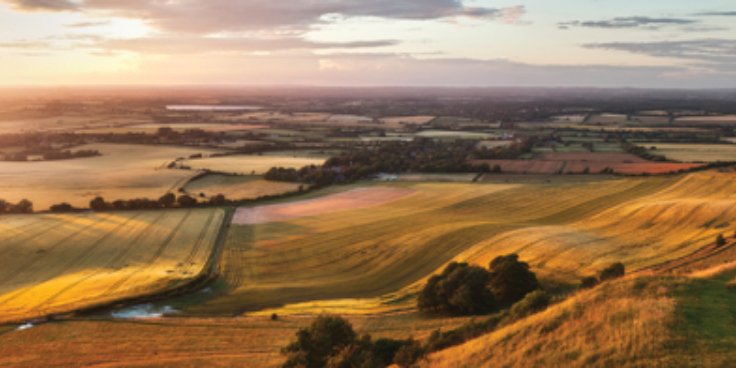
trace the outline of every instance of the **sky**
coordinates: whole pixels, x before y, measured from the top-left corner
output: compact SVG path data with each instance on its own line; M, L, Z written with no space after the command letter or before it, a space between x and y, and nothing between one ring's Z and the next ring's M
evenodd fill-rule
M370 86L460 86L695 88L736 88L736 2L729 0L437 0L0 0L0 85L241 85Z

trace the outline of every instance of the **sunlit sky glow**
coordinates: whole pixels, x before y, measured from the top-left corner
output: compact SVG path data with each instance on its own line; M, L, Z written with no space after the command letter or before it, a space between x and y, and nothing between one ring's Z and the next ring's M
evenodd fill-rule
M0 0L0 85L158 84L163 85L196 84L373 86L561 86L717 88L736 88L736 4L731 0L616 0L322 0Z

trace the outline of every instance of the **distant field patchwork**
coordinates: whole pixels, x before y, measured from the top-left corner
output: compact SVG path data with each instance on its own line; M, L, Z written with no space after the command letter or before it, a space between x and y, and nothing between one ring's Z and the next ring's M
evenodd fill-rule
M219 209L195 209L197 210L137 211L72 215L0 216L0 232L4 240L0 245L0 322L55 313L60 313L126 298L162 291L197 276L203 269L210 255L224 217L224 211Z

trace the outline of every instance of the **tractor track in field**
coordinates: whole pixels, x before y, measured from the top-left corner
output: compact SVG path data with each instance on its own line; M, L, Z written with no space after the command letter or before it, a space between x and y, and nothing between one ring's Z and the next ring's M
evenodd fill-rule
M80 263L91 253L96 249L107 239L118 230L125 227L129 223L140 216L142 214L138 213L117 225L113 230L108 232L84 250L80 254L50 276L45 278L45 280L37 283L37 285L48 281L63 275L75 266ZM15 294L10 298L1 302L0 306L10 302L32 290L36 286L27 288L18 293Z
M98 222L94 222L93 224L86 225L81 229L69 235L47 248L44 253L39 254L34 258L17 268L6 277L0 280L0 285L4 285L11 281L20 274L23 270L33 266L36 263L52 252L62 244L72 239L76 236L85 232L94 226ZM39 232L38 236L43 235L43 232Z
M103 298L113 293L125 283L138 273L149 268L163 253L174 238L179 230L191 215L192 211L189 209L183 219L171 230L162 244L153 255L149 261L145 262L145 267L142 267L135 272L131 273L119 280L108 289L100 296Z
M218 212L213 212L208 218L205 223L198 237L196 242L187 258L181 263L182 267L177 267L177 271L184 273L189 271L192 268L195 257L204 242L207 235L210 229L209 227L214 219L218 216Z
M37 308L42 308L49 305L65 293L84 282L102 273L106 270L112 269L117 261L125 256L134 246L138 244L149 231L154 226L164 218L164 213L161 213L154 221L150 223L132 240L124 247L103 267L99 270L84 277L65 287L42 302Z

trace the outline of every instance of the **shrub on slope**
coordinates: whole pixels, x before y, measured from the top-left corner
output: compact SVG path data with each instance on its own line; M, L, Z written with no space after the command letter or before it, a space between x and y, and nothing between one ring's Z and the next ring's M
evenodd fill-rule
M430 355L424 366L441 367L557 366L564 367L613 366L673 366L682 347L682 341L674 332L677 317L675 300L671 295L677 279L650 277L618 280L579 294L541 313L534 315L467 343Z

